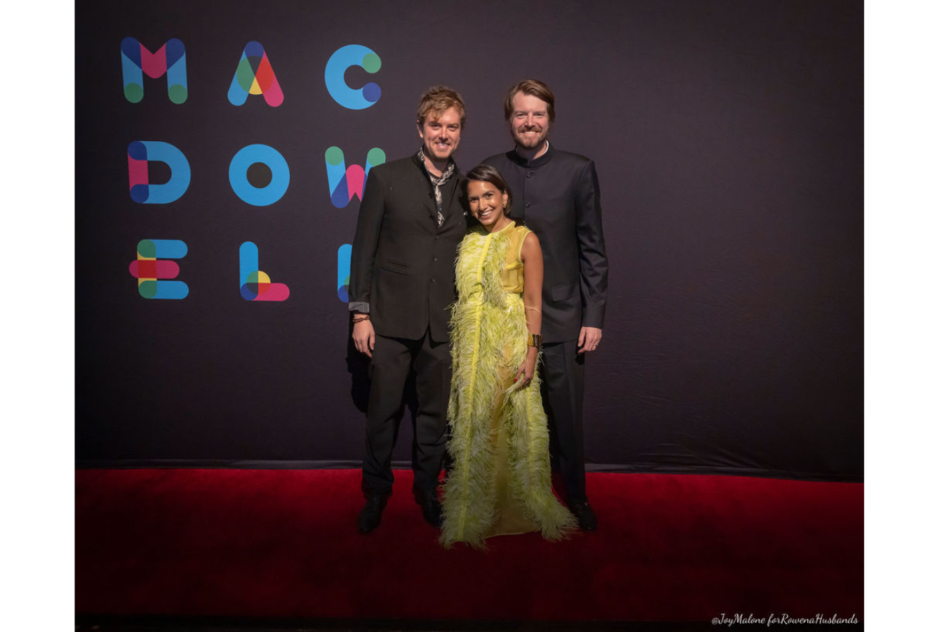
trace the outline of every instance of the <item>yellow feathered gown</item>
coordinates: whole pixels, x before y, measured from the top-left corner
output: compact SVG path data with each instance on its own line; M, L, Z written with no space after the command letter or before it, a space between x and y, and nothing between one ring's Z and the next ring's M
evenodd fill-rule
M442 542L446 547L461 541L480 549L486 537L539 530L546 539L560 539L576 526L575 518L552 494L547 420L541 401L538 373L527 387L519 389L512 381L526 357L528 332L523 297L523 270L520 247L529 230L513 223L493 234L478 226L469 232L459 246L456 271L459 300L451 309L453 375L448 411L451 436L447 447L453 462L444 484Z

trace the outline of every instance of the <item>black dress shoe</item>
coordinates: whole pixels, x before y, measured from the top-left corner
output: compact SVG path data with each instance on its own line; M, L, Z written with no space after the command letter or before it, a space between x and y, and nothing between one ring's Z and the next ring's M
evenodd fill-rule
M595 513L586 500L574 501L570 503L568 507L576 519L581 530L592 532L597 529L597 519Z
M441 505L438 499L436 489L432 492L428 492L416 494L416 502L420 505L423 517L426 522L436 528L441 528L442 524L442 510Z
M371 496L366 500L366 504L361 511L358 518L358 529L360 533L365 534L370 532L380 525L382 513L388 501L388 496Z

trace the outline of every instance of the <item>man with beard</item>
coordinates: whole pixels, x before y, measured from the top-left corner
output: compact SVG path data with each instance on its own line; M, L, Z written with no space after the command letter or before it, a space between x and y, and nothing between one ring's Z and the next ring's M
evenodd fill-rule
M465 106L459 93L440 85L425 92L417 110L417 130L423 144L414 155L374 167L369 173L359 213L351 260L349 303L356 349L371 358L372 380L368 406L362 488L366 501L357 521L360 533L368 533L378 526L393 484L391 461L409 371L416 371L417 410L415 431L413 492L427 522L440 528L441 514L437 486L446 444L446 414L450 384L450 364L447 308L455 299L454 265L456 249L466 231L466 208L461 176L451 156L458 146L465 121Z
M585 355L597 349L601 339L606 300L608 267L602 228L599 186L594 163L588 158L556 149L546 138L555 117L553 94L545 83L535 80L524 80L510 88L504 103L504 112L516 145L512 151L490 157L483 162L497 168L509 184L515 204L510 215L536 233L542 247L544 263L542 314L543 355L541 368L543 399L549 421L553 460L561 474L565 501L584 531L596 530L596 517L588 502L585 489L582 415Z

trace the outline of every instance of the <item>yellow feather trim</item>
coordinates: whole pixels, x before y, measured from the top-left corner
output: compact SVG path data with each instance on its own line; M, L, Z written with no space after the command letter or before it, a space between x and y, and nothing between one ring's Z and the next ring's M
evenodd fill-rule
M451 436L448 446L454 464L444 484L442 543L447 547L460 540L480 549L496 518L495 467L495 438L492 431L494 404L503 389L499 376L502 368L517 369L525 359L527 351L525 309L521 296L503 291L500 275L505 263L511 228L491 234L479 227L467 234L459 247L456 274L459 301L451 307L451 330L453 373L448 413ZM509 438L510 486L529 520L540 527L544 537L556 540L575 528L575 518L552 494L547 422L539 392L540 379L538 373L524 390L515 385L506 389L500 413Z

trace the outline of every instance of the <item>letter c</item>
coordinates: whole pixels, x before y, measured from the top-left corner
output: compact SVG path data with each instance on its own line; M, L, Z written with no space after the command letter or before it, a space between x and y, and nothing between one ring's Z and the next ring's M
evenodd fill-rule
M365 109L374 105L379 99L381 95L381 88L375 83L368 83L361 89L350 88L345 81L345 71L352 66L361 66L368 74L374 74L381 68L381 61L379 56L367 47L359 45L347 45L334 52L327 63L325 71L325 80L327 89L334 100L339 104L347 109L358 110Z

